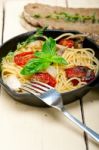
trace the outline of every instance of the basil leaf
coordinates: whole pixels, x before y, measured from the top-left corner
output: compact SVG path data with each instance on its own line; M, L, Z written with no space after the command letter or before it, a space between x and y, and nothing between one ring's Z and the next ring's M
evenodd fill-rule
M35 52L35 54L34 55L39 58L47 59L51 59L52 56L54 56L49 53L39 52Z
M45 57L46 59L46 55L48 55L43 52L35 52L35 54L34 55L39 58L44 58Z
M47 39L44 43L42 48L42 52L47 53L48 55L48 53L52 55L55 55L56 53L56 41L52 38L51 37Z
M40 58L44 58L45 56L45 58L49 57L53 57L51 56L56 55L56 41L54 39L50 38L48 38L44 43L42 49L42 51L40 52L35 52L35 56L39 57Z
M51 58L53 63L62 64L67 65L67 63L65 59L63 57L59 56L55 55L57 56L54 56Z
M50 64L50 62L46 62L44 59L40 59L36 58L38 59L35 58L31 60L24 66L25 67L21 70L21 74L24 75L31 75L35 73L39 72L46 69Z
M44 43L43 48L42 46L42 51L38 52L35 52L35 56L38 58L34 58L29 61L23 68L21 71L21 74L26 75L31 75L35 73L39 72L48 68L51 63L55 63L59 64L63 65L61 64L65 65L67 64L66 60L60 56L57 55L56 50L56 41L54 39L50 38L48 38Z

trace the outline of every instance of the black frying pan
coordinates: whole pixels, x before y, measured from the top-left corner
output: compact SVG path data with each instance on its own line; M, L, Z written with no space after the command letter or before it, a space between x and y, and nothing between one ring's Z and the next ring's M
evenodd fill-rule
M99 73L94 80L90 83L78 89L68 92L62 93L63 101L64 104L67 104L76 100L80 98L86 94L90 89L94 88L94 87L99 85ZM9 95L13 97L13 99L14 99L21 102L29 105L41 106L45 106L47 105L36 97L30 94L19 94L14 91L13 91L7 86L3 83L1 76L1 73L0 76L0 82ZM18 43L23 41L27 39L28 37L29 36L33 34L35 32L27 32L29 33L22 34L11 39L4 43L0 48L0 63L2 59L2 58L7 55L7 53L11 50L16 50L16 47ZM49 38L49 36L54 38L58 36L63 33L72 33L76 34L80 32L74 31L69 31L53 30L46 30L44 33L44 35L48 36ZM99 47L91 40L87 38L86 38L83 43L83 47L85 47L92 48L95 52L97 58L99 59Z

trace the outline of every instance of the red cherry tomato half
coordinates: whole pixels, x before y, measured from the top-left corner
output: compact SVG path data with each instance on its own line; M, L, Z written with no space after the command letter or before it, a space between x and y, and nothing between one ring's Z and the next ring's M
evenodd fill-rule
M65 70L67 78L70 78L75 77L80 78L82 82L84 82L88 83L94 79L95 78L95 74L94 71L86 66L73 66L75 67L69 68ZM72 81L73 85L77 85L78 84L78 80L74 79Z
M70 39L64 39L66 38L62 39L59 41L60 46L61 45L66 46L70 48L74 46L74 41Z
M36 80L47 84L53 87L55 87L56 83L56 79L48 73L35 73L37 74L33 75L32 79L33 77L33 80Z
M24 66L30 59L34 58L34 53L32 52L23 52L14 56L14 61L17 65L22 66Z

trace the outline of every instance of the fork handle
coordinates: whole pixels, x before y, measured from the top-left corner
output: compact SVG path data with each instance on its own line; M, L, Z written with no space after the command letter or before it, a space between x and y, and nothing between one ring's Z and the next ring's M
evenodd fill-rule
M73 116L69 113L63 109L61 110L67 118L77 125L84 131L88 134L91 136L89 137L92 137L95 141L99 142L99 134L94 131L85 125Z

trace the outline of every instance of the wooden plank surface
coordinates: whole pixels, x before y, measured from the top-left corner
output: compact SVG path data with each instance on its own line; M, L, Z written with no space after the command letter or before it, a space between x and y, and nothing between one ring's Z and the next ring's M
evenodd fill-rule
M98 88L94 88L96 89L90 91L83 99L83 100L84 116L86 125L90 126L90 127L96 131L98 134L99 132L99 86ZM88 137L88 144L89 150L99 150L99 143L97 143L93 141Z
M3 4L1 0L0 3L0 46L2 42L2 30L3 26L2 28L3 24Z
M69 150L76 149L82 150L86 150L83 137L83 132L77 127L67 119L59 112L51 108L44 108L32 107L21 104L18 102L14 101L11 97L6 94L4 90L0 91L2 92L0 98L0 116L1 120L0 127L0 149L5 150L9 150L7 149L14 150L20 150L24 149L25 150L29 149L30 150L34 149L41 150L60 150L64 149L64 150L68 148ZM79 102L75 102L65 107L69 110L67 111L71 112L74 115L81 120L81 115L80 111Z
M40 2L41 1L41 3L45 4L53 5L54 2L56 6L60 6L58 5L66 7L66 3L65 0L62 0L60 4L59 1L60 0L43 0L43 1L39 0L27 0L29 1L25 0L19 1L20 0L16 1L10 0L11 1L7 1L5 7L5 20L9 20L10 18L10 22L7 22L7 24L5 24L4 37L4 41L7 40L12 37L19 34L19 33L23 33L28 31L24 29L20 24L21 20L20 22L20 18L24 5L30 2L36 2L40 3ZM10 34L9 35L9 30L11 30ZM13 19L14 21L14 22L12 21Z
M68 7L77 8L99 8L99 0L67 0L68 6Z
M31 149L40 150L64 150L68 148L69 150L76 149L82 150L86 150L85 144L84 142L83 133L81 130L68 120L59 112L51 108L40 108L27 106L15 101L2 89L1 91L0 100L0 118L2 118L2 120L0 124L0 149L5 150L23 150L21 149L28 150L26 149L33 150ZM24 5L25 3L26 5L26 1L8 1L5 6L5 22L4 37L4 41L8 40L10 38L26 31L20 24L20 15ZM82 120L81 113L80 105L79 101L77 101L65 107L80 120ZM50 3L54 5L61 5L61 6L65 5L65 1L54 0L53 3L49 0L45 1L42 2L44 3ZM34 2L33 0L31 1Z

